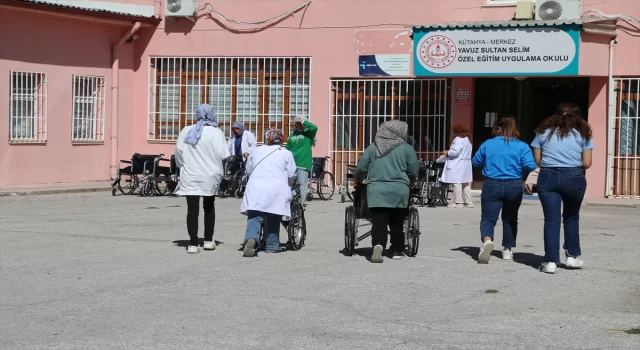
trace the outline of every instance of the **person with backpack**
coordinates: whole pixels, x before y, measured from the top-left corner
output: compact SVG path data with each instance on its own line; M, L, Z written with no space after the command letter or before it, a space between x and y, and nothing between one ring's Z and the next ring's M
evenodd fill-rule
M243 257L254 257L257 250L262 244L259 240L260 228L264 226L265 248L266 253L280 253L280 242L279 235L282 216L291 217L291 210L292 192L289 185L296 176L296 164L292 153L283 147L284 137L280 130L273 128L265 133L265 145L253 149L246 162L246 169L248 176L248 181L241 207L241 214L248 216L247 227L244 238Z
M295 127L289 136L286 147L293 155L297 170L297 177L300 188L301 199L303 203L306 201L307 193L307 188L309 179L309 175L312 169L312 147L315 146L315 137L318 129L317 126L308 121L306 117L302 116L297 116L294 121Z

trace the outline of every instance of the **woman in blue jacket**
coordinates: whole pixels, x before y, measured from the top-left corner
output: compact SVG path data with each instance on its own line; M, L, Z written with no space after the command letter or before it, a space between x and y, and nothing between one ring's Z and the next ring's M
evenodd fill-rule
M503 248L502 259L507 260L513 260L512 250L516 245L518 213L523 197L523 168L528 171L534 170L536 166L531 150L527 144L519 140L520 135L516 125L515 117L509 116L504 116L495 121L493 128L494 138L488 140L483 143L473 158L472 163L474 167L483 167L482 173L485 177L481 197L481 221L480 226L482 245L478 258L478 263L488 263L494 247L493 239L495 226L499 215L502 210L503 234Z
M537 135L532 144L535 160L540 166L537 189L544 213L544 241L545 255L542 262L541 271L554 274L560 261L560 232L561 220L564 226L564 247L566 258L566 267L571 268L579 268L583 267L579 238L579 215L587 184L584 171L592 166L592 131L590 126L582 117L581 110L577 105L570 103L565 103L558 106L554 115L546 119L536 130Z

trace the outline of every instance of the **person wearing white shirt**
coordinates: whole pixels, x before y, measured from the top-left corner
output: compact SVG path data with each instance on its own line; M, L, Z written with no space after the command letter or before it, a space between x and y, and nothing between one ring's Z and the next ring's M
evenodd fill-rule
M468 125L460 123L455 123L452 128L454 136L450 149L442 154L447 157L441 180L444 183L448 183L453 185L454 203L449 204L449 208L461 208L465 207L470 208L474 207L472 200L470 183L473 181L471 154L472 154L472 145L470 139L470 130Z
M260 227L264 226L265 248L265 253L275 253L280 252L280 244L279 233L282 216L291 217L290 204L292 200L292 192L289 185L296 176L296 164L292 153L283 146L284 136L278 129L272 128L265 135L265 145L255 148L249 155L246 165L246 170L249 177L241 208L241 214L248 215L247 227L244 239L243 257L254 257L257 249L264 242L259 242Z
M232 134L227 145L230 155L240 157L246 159L253 148L254 149L257 145L257 141L255 135L246 129L243 123L237 121L232 124Z
M187 203L187 228L190 240L187 252L191 254L199 253L198 228L198 221L200 197L203 197L204 221L204 250L214 250L216 246L213 237L215 222L214 196L218 191L223 174L223 167L222 163L228 152L225 140L225 136L216 123L216 119L213 107L207 104L203 104L198 107L196 113L198 120L195 125L187 126L180 132L176 145L175 155L177 165L180 169L180 179L176 191L177 195L186 197Z

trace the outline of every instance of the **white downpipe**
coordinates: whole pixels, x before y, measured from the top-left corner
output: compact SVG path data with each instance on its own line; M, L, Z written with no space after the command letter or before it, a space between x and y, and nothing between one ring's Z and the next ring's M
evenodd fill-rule
M608 104L607 131L608 129L607 138L607 157L606 166L607 170L606 183L606 197L613 195L613 181L614 171L615 137L616 100L615 85L613 77L614 59L614 49L616 42L615 40L611 40L609 46L609 59L608 82Z

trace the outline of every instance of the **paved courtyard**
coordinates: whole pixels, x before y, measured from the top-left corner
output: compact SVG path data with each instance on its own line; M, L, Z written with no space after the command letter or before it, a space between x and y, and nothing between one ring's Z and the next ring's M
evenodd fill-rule
M238 251L246 221L238 212L240 200L218 199L215 239L220 243L217 251L186 255L185 200L180 198L112 197L106 193L0 197L0 349L490 349L640 349L640 337L623 331L640 327L640 209L590 206L583 207L581 236L586 269L579 271L559 269L555 275L545 275L536 269L543 253L541 206L530 202L522 206L515 262L500 261L498 248L489 265L478 265L474 259L480 240L478 230L480 209L420 208L422 239L418 257L372 265L365 256L370 249L360 249L361 255L349 257L342 256L344 203L313 201L307 209L308 241L304 250L247 259ZM500 244L501 226L497 227L496 241ZM368 248L369 239L360 247Z

